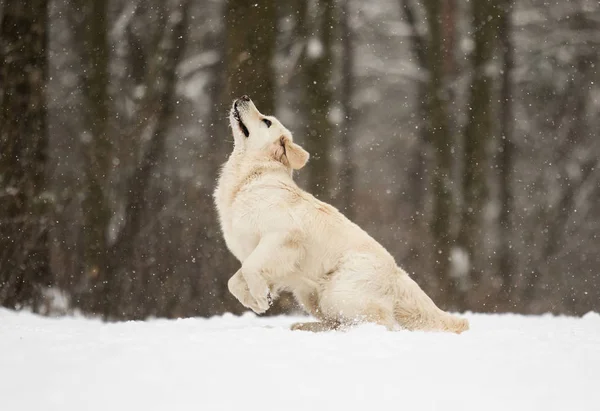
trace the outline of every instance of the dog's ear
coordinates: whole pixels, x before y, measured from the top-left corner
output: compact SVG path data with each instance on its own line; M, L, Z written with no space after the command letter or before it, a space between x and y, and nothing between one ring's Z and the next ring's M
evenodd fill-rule
M292 142L286 138L282 138L282 144L284 147L284 156L287 157L289 164L293 169L298 170L305 166L310 156L309 153L300 146Z
M270 151L273 158L287 166L289 166L293 169L298 170L305 166L309 158L309 153L300 146L294 143L289 138L282 136L272 144L270 148Z

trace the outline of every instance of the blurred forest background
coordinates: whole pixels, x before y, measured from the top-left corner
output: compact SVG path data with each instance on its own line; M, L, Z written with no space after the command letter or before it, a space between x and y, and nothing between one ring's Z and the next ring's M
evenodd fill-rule
M311 0L0 0L0 305L51 314L79 311L113 320L212 315L244 309L229 293L225 282L240 266L227 250L218 227L212 199L216 176L232 147L226 114L234 97L248 93L262 112L277 115L312 156L309 165L296 175L301 186L339 208L385 246L442 308L464 311L579 314L600 309L600 74L600 3L595 0ZM283 298L271 312L278 313L295 309L289 298Z

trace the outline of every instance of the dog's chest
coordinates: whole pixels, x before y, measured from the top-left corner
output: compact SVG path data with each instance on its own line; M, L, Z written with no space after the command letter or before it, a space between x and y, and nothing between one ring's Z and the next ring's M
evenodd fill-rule
M236 185L236 181L228 181L226 180L221 182L218 192L217 199L219 215L224 238L228 248L235 256L239 261L244 261L257 245L259 240L258 227L251 209L244 206L243 202L231 201L232 195Z
M243 262L257 246L260 238L255 226L252 225L250 219L233 218L223 226L224 236L227 245L231 252L235 255L237 259Z

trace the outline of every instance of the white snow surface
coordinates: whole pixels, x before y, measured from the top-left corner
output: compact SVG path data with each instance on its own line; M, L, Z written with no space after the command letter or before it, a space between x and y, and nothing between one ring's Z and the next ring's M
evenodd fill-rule
M376 325L364 325L346 332L309 333L289 330L289 324L305 318L240 316L226 315L209 319L151 320L140 322L109 323L78 317L46 318L23 312L0 310L0 410L78 410L272 410L504 410L600 410L600 314L590 313L582 318L539 316L466 314L471 322L471 330L461 335L404 331L390 332Z

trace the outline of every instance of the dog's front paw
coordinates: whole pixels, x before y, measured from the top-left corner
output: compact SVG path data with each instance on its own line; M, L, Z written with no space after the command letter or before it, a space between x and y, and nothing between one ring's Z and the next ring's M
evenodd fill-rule
M258 314L262 314L267 311L270 307L272 303L272 302L269 292L268 294L268 291L266 295L259 295L259 296L256 300L256 305L252 307L250 307L254 312Z
M249 297L253 300L253 304L249 306L256 314L262 314L268 310L272 304L272 300L268 288L257 291L255 289L255 293L250 292L251 296Z
M257 302L252 296L249 291L248 286L242 275L239 270L234 276L232 276L228 282L228 288L232 295L243 305L247 308L251 309L256 312L259 308Z
M248 283L249 291L252 297L256 302L256 307L250 307L255 313L260 314L264 313L270 308L271 302L270 291L268 286L266 282L262 277L258 276L252 276L246 279Z

